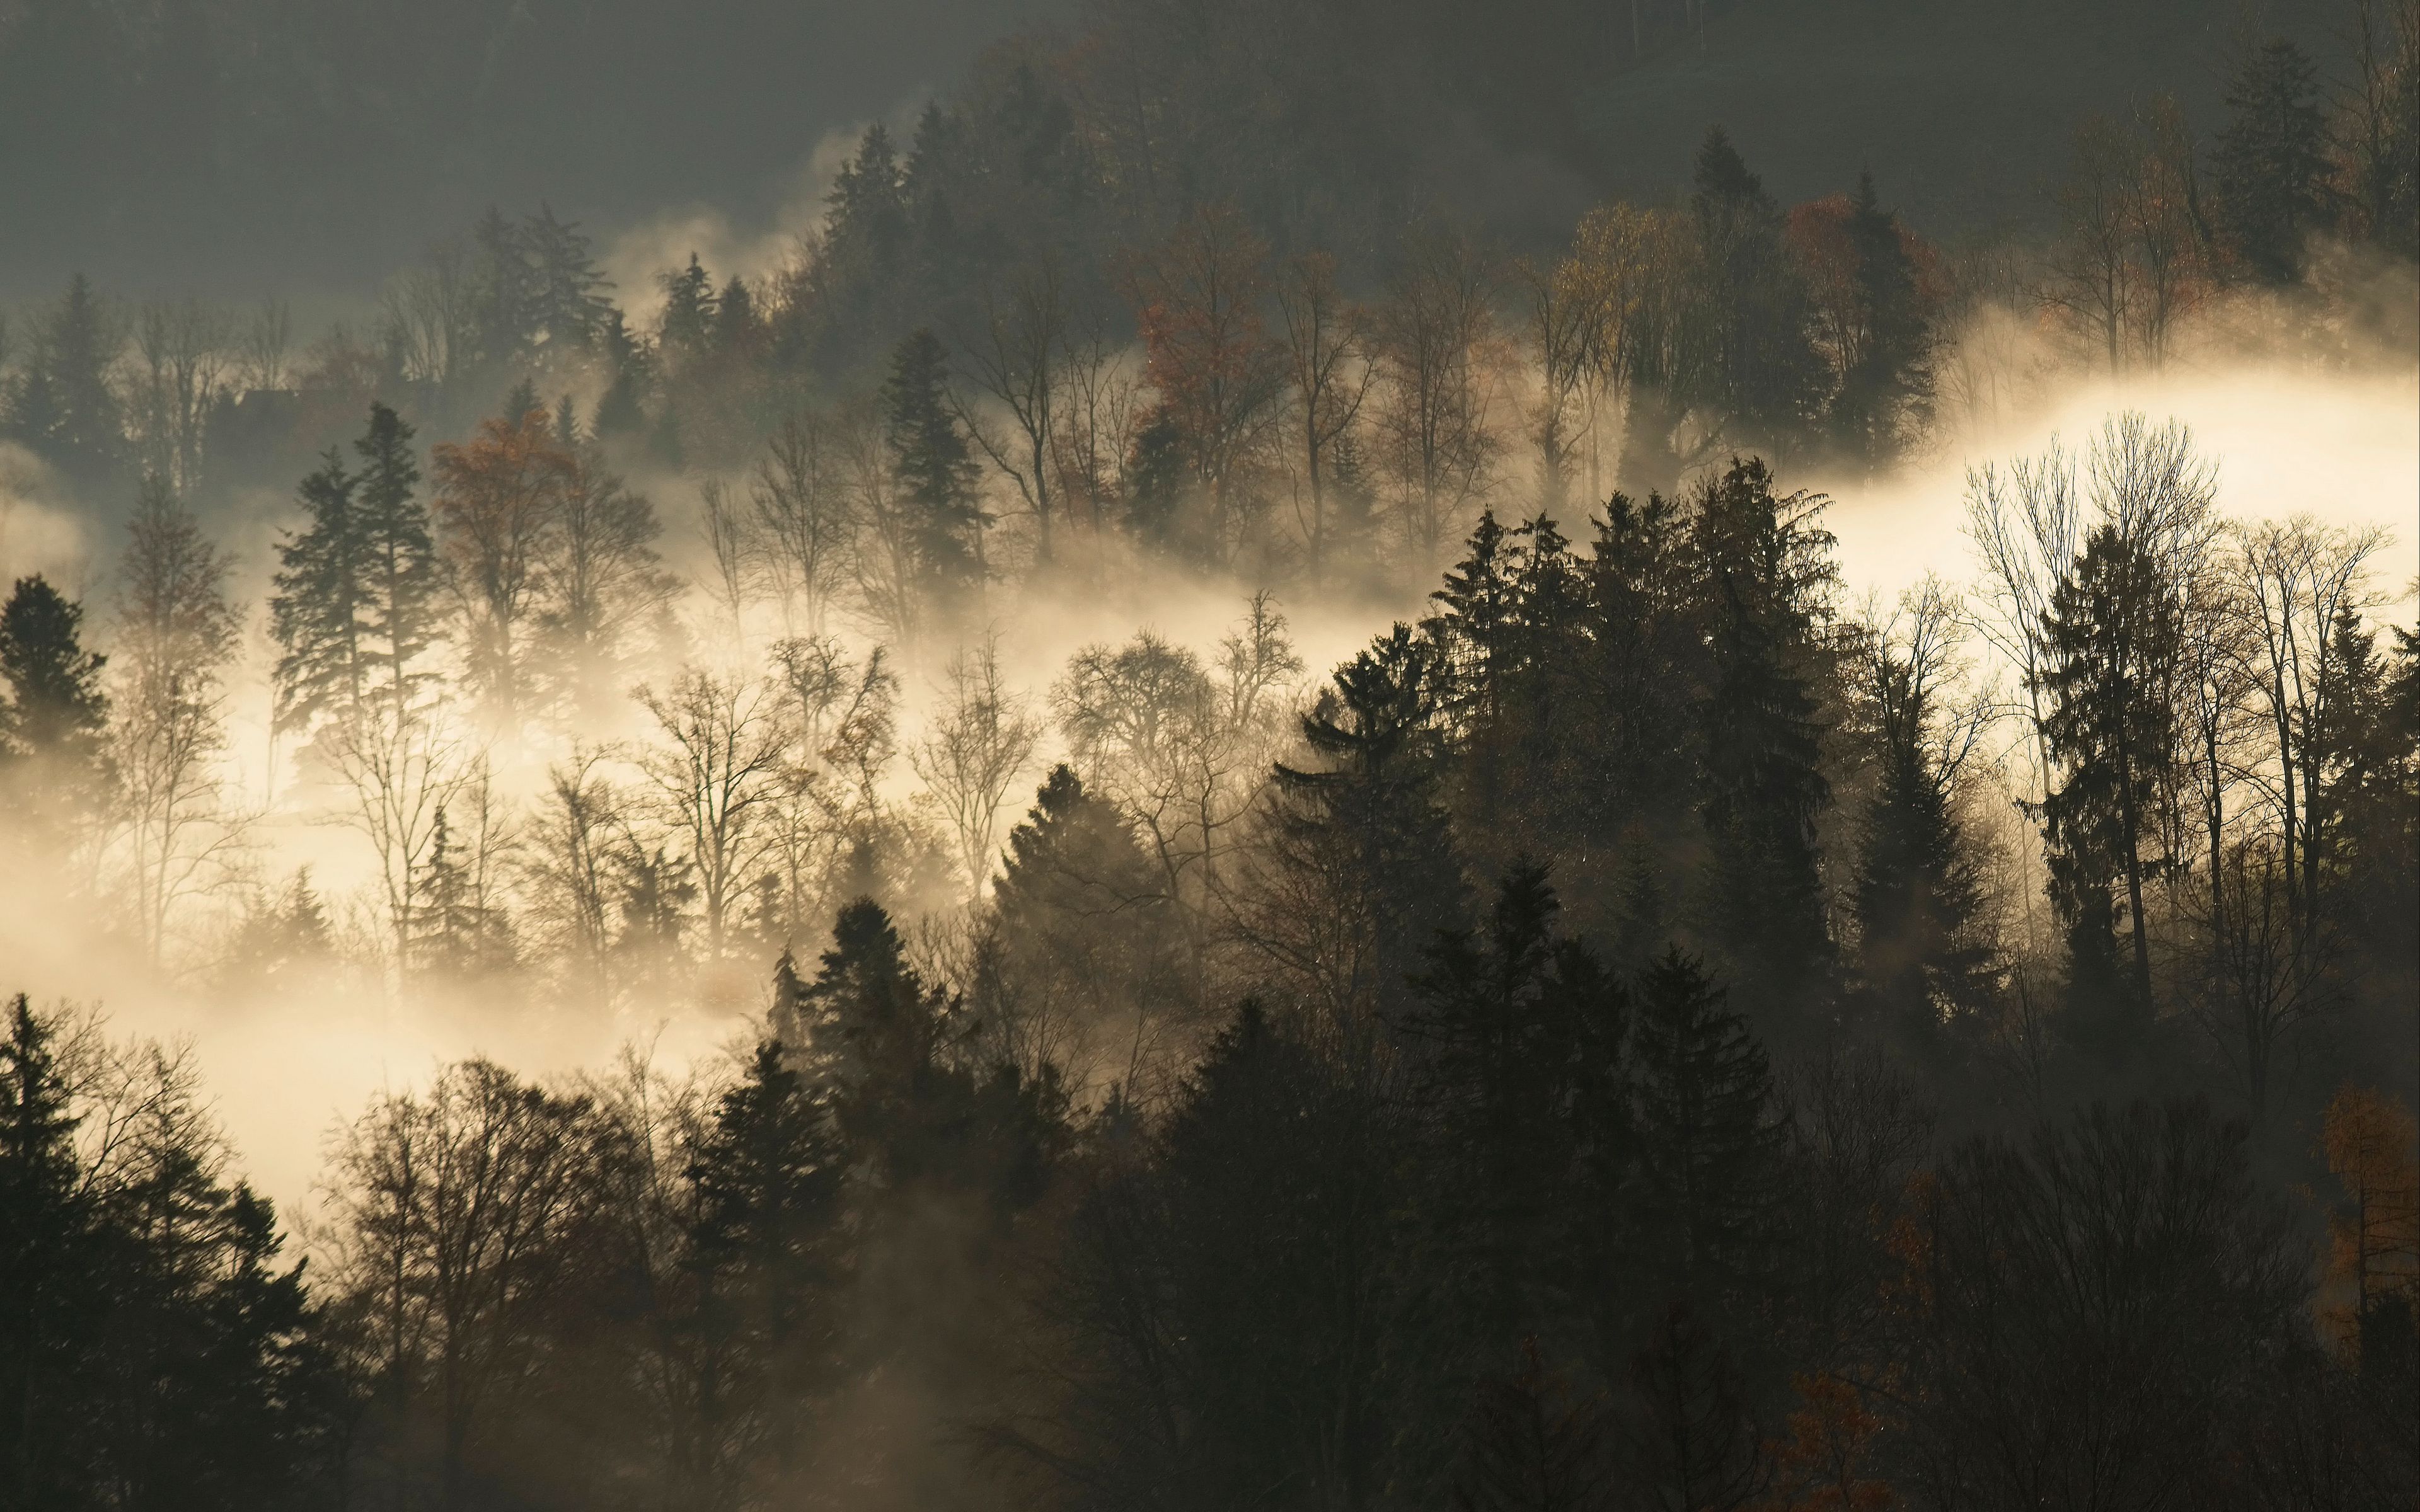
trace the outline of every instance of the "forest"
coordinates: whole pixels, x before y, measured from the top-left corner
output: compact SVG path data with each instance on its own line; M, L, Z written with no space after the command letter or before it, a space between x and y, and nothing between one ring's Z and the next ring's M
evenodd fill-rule
M2420 597L2412 473L2343 473L2335 513L2272 510L2216 434L2161 406L2185 377L2252 371L2315 414L2357 381L2420 393L2420 3L2331 0L2331 53L2249 20L2225 45L2223 112L2152 92L2085 116L2004 224L1917 226L1854 160L1827 195L1786 204L1720 124L1652 196L1490 199L1515 139L1587 159L1513 68L1566 13L1544 5L1496 37L1442 3L1386 32L1357 7L1110 1L990 45L913 119L854 132L807 227L768 266L684 254L617 287L598 231L544 199L447 226L316 330L287 301L119 296L79 273L0 338L0 1508L721 1512L795 1508L1785 1512L2408 1508L2420 1502ZM90 51L271 34L253 7L0 7L0 81ZM1885 593L1835 528L1916 476L1960 548ZM1682 56L1737 6L1633 4L1559 63L1575 76ZM263 90L303 122L345 115L339 156L420 118ZM2013 444L2074 393L2110 399L2086 429ZM303 1122L302 1153L248 1133Z

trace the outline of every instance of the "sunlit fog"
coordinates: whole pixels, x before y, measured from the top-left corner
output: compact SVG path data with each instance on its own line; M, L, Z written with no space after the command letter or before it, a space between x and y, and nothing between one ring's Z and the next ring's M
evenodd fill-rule
M627 3L60 4L0 10L0 1508L1529 1508L1544 1511L2411 1506L2420 1484L2420 11L2411 0L1807 8L1764 0L1435 5L703 6L677 24Z

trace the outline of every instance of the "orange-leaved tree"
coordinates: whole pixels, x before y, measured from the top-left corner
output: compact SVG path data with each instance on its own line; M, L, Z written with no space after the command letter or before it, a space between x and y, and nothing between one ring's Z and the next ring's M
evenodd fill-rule
M2330 1172L2339 1180L2345 1197L2331 1216L2333 1241L2325 1317L2334 1323L2348 1350L2356 1355L2387 1308L2420 1309L2420 1151L2416 1151L2414 1116L2399 1102L2350 1083L2336 1093L2325 1112L2323 1146Z

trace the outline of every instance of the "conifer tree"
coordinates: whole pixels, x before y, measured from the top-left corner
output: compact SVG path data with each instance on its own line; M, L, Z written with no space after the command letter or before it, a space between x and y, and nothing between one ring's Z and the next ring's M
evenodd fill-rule
M828 1090L815 1088L793 1066L780 1040L761 1041L739 1081L722 1093L684 1172L694 1190L694 1208L685 1236L697 1364L688 1462L675 1468L694 1484L713 1488L721 1505L744 1503L759 1466L787 1457L816 1396L830 1387L840 1365L847 1268L843 1201L845 1154L833 1131ZM802 992L785 954L776 984L781 1003L791 1003Z
M2216 151L2218 188L2226 229L2254 275L2265 283L2283 285L2301 276L2304 238L2329 224L2333 203L2328 125L2319 104L2316 68L2297 45L2285 38L2274 38L2261 44L2239 68L2226 96L2232 115Z
M1278 865L1303 892L1284 895L1262 927L1269 940L1300 939L1303 928L1336 931L1333 941L1286 952L1317 963L1324 991L1339 1012L1395 1015L1404 1002L1405 983L1439 931L1460 925L1466 898L1459 859L1437 795L1438 707L1443 680L1442 656L1432 642L1400 624L1334 674L1331 687L1301 721L1304 741L1324 764L1316 770L1276 765Z
M900 492L910 510L916 562L925 593L939 596L960 592L980 581L983 575L983 530L985 523L976 492L979 471L947 396L948 361L946 350L929 329L918 329L896 347L881 394L885 431Z
M1902 647L1879 637L1868 656L1866 693L1876 722L1878 782L1861 834L1853 891L1860 973L1872 1007L1901 1043L1920 1052L1936 1047L1946 1020L1967 1020L1985 1001L1992 953L1978 936L1982 882L1951 804L1962 752L1943 749L1938 740L1941 652L1929 623L1918 623L1916 642Z
M366 574L359 598L364 670L370 681L383 688L397 714L413 702L421 680L413 668L437 640L440 629L440 584L427 506L414 494L420 476L412 452L413 430L390 406L373 402L365 434L353 444L363 465L353 478L355 499L350 517L359 538Z
M611 378L605 393L599 396L590 421L590 430L600 441L636 436L646 423L642 402L645 391L646 353L628 330L621 310L609 310L597 341Z
M2105 524L2093 530L2078 561L2053 591L2042 632L2046 660L2038 681L2049 702L2042 737L2059 777L2041 805L2050 855L2050 889L2069 939L2072 1031L2103 1055L2119 1057L2138 1041L2153 1011L2147 893L2162 866L2160 808L2179 739L2174 682L2182 625L2173 588L2145 548Z
M1876 468L1894 459L1921 428L1930 414L1933 390L1931 318L1919 291L1916 268L1896 215L1880 205L1870 172L1861 172L1846 227L1855 283L1859 341L1845 364L1830 412L1835 430L1853 453Z
M1698 239L1699 286L1693 295L1689 396L1713 408L1763 444L1788 443L1817 414L1822 365L1813 346L1807 292L1784 248L1782 213L1719 126L1710 129L1696 160L1691 210Z
M693 252L685 269L659 276L666 299L658 330L658 346L671 369L677 371L708 350L717 315L717 299L711 280Z
M1698 699L1705 669L1685 518L1677 502L1654 494L1640 501L1617 491L1598 520L1588 572L1582 657L1587 747L1575 757L1571 821L1594 850L1620 848L1655 872L1660 853L1681 842L1681 819L1695 807L1694 742L1686 721L1670 717Z
M361 705L372 685L361 625L367 572L355 496L358 481L346 471L341 455L333 446L298 489L308 521L301 532L282 534L277 549L280 561L270 602L272 636L282 652L275 670L278 720L282 728L303 728L330 714L349 714Z
M1618 1164L1627 1156L1627 1094L1619 1071L1629 1007L1626 994L1582 944L1551 932L1559 905L1543 868L1522 865L1503 877L1485 934L1445 934L1432 949L1428 970L1415 980L1410 1027L1434 1048L1428 1081L1443 1189L1435 1195L1454 1249L1472 1276L1465 1317L1481 1349L1491 1353L1547 1322L1554 1298L1606 1258L1588 1242L1592 1214L1609 1205Z
M81 272L73 277L59 300L36 324L23 369L6 392L5 431L65 472L75 483L89 487L106 485L124 457L125 440L122 408L110 374L124 340L124 327Z
M1699 490L1693 533L1703 582L1709 682L1702 696L1703 815L1711 849L1709 920L1758 1012L1804 1010L1823 999L1832 948L1814 826L1832 795L1823 766L1815 686L1814 622L1833 577L1829 535L1814 522L1822 501L1775 495L1770 472L1760 459L1738 462Z
M1147 856L1117 806L1086 788L1073 769L1063 763L1039 786L1034 806L1008 836L1006 860L992 896L992 927L1001 960L1027 1015L1086 1040L1132 1015L1140 1021L1182 1008L1190 995L1164 872Z
M10 1001L0 1048L0 1481L13 1505L71 1504L81 1491L78 1458L92 1426L80 1418L87 1354L107 1304L101 1269L103 1241L72 1142L76 1125L50 1027L21 993Z
M1786 1137L1764 1050L1697 961L1672 949L1650 967L1636 988L1633 1035L1641 1215L1647 1224L1642 1260L1667 1292L1693 1297L1703 1309L1718 1309L1761 1294L1776 1257Z
M83 609L38 574L19 579L0 613L0 684L5 684L8 702L0 707L0 770L7 778L6 805L20 816L20 836L62 841L101 803L108 778L103 736L109 704L100 680L105 658L83 649L80 631Z

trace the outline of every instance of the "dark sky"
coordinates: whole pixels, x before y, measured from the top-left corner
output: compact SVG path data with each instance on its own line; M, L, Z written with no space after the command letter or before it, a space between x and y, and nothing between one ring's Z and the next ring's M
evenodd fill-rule
M459 232L490 202L514 214L551 201L557 213L608 230L679 204L711 202L743 224L768 212L825 132L894 112L951 85L984 46L1064 11L1064 0L171 0L143 8L93 0L0 0L0 302L45 296L76 269L128 296L187 290L223 297L360 293L434 238Z

